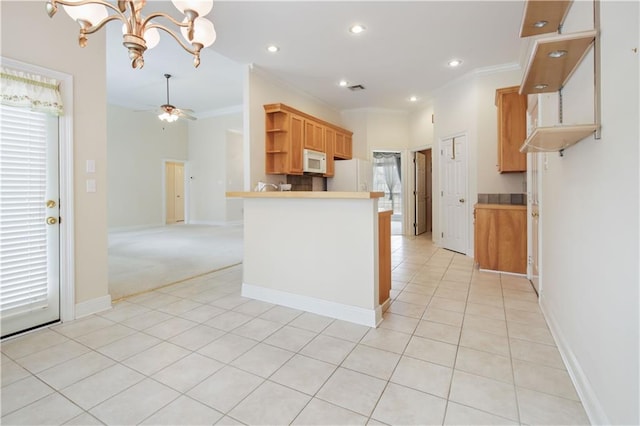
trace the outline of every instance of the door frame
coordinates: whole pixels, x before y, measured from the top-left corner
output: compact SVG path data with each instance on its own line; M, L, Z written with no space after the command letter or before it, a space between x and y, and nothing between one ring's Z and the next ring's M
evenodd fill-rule
M75 287L74 204L74 162L73 149L74 145L73 130L74 117L73 100L73 76L65 73L19 61L2 56L1 60L4 66L24 71L35 73L53 78L60 82L61 92L64 108L64 115L59 117L58 132L59 192L60 230L59 237L59 260L60 322L75 320Z
M415 154L419 152L431 151L431 173L433 173L433 151L434 149L432 144L428 144L416 148L412 148L409 152L413 162L412 174L414 178L411 183L411 187L407 187L407 191L409 202L407 206L408 210L413 212L413 222L411 223L417 224L416 212L417 208L415 201L415 190L416 192L415 178L416 171ZM432 214L431 221L432 227L431 231L426 231L433 233L433 204L434 182L433 175L431 179L432 201L431 199ZM414 233L411 234L415 236L416 227L411 228ZM426 173L430 173L428 169Z
M189 177L189 163L187 160L171 159L163 159L161 164L162 170L161 174L162 184L162 207L161 205L162 213L162 226L166 226L166 205L167 201L166 196L166 167L167 163L179 163L183 165L184 175L183 183L184 191L184 223L189 224L189 214L190 194L188 182Z
M466 139L465 154L465 174L466 178L464 199L467 201L464 203L465 223L465 241L466 241L463 254L468 256L473 255L472 246L472 235L473 226L469 224L471 219L469 198L470 188L469 159L470 151L469 132L462 131L438 138L438 150L442 152L444 141L463 137ZM434 156L432 150L432 161L436 156L438 159L438 184L436 192L441 192L441 197L433 196L438 198L438 232L443 233L444 204L442 199L443 177L444 168L441 162L441 155ZM441 236L437 236L438 246L443 247Z

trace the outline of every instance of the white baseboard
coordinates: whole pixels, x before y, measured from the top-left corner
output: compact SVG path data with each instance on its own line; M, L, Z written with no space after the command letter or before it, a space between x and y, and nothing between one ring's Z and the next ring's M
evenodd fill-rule
M189 224L196 225L222 226L231 226L240 225L244 224L242 220L234 221L204 221L194 220L189 222Z
M290 293L245 283L242 284L242 296L280 305L350 322L371 327L376 327L382 319L382 311L379 305L376 309L367 309L300 295Z
M547 307L543 293L540 298L540 306L547 323L569 374L579 396L583 406L591 424L596 425L607 425L611 424L588 378L582 369L576 357L567 342L552 312Z
M111 295L104 295L106 296L99 297L75 304L75 319L78 319L96 313L111 309Z

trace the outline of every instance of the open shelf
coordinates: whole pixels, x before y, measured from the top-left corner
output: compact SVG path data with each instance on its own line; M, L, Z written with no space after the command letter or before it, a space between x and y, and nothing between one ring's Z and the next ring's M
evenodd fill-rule
M557 32L566 17L571 1L569 0L562 0L558 1L554 0L531 0L526 2L520 33L520 37L526 37L548 33ZM544 26L538 27L534 24L546 22Z
M591 135L596 131L598 126L595 124L586 124L582 125L562 125L547 127L537 127L525 141L520 148L520 152L553 152L562 150L570 146Z
M555 92L562 88L580 62L593 44L597 34L596 30L587 31L537 39L534 44L531 56L528 62L520 89L520 94L531 94ZM558 51L565 51L564 57L550 57L549 54Z

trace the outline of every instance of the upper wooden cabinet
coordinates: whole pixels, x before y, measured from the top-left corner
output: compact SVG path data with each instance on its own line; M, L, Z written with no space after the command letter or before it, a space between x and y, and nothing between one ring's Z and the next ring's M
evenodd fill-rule
M526 155L520 152L519 149L526 138L526 128L527 96L519 94L519 86L496 89L495 103L497 107L498 117L498 169L500 173L511 172L526 172Z
M325 144L324 135L325 127L316 120L305 119L304 149L308 149L321 152L325 152Z
M327 172L324 176L333 176L334 159L352 159L352 132L319 119L283 104L264 104L265 114L265 174L282 174L299 175L303 174L303 149L309 149L327 153Z
M335 158L340 159L352 159L352 133L336 132L335 151Z

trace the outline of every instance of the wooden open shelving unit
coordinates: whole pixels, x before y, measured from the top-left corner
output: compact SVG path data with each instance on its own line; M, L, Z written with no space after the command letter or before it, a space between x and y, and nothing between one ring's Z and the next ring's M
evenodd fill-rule
M561 151L576 143L594 133L598 127L594 124L586 124L584 125L574 125L542 127L537 127L525 141L519 150L522 152L552 152Z
M530 94L556 92L562 88L585 56L593 44L597 33L595 29L583 32L559 35L536 40L525 72L523 81L520 87L520 94ZM558 58L549 56L553 52L567 52L564 56ZM537 88L536 85L545 85L545 88Z
M579 65L593 46L595 50L594 60L595 78L595 103L594 107L595 123L572 125L559 124L554 126L536 127L520 148L520 152L546 152L561 151L595 133L599 137L600 122L599 101L599 50L598 36L599 8L594 13L594 29L579 32L542 37L535 40L519 91L520 94L537 94L561 91ZM521 37L543 34L560 30L572 1L534 0L527 0L520 33ZM547 25L537 29L534 22L547 21ZM562 102L560 102L560 111L562 111ZM563 53L557 56L552 53Z
M526 37L548 33L557 32L564 21L572 0L535 0L533 1L528 1L525 6L525 10L521 26L520 37ZM534 24L540 22L547 22L544 26L539 27Z

